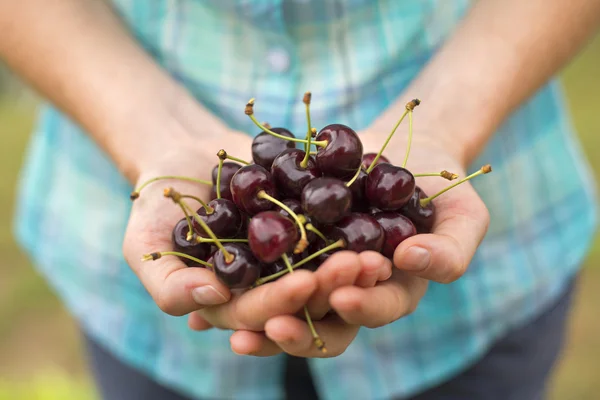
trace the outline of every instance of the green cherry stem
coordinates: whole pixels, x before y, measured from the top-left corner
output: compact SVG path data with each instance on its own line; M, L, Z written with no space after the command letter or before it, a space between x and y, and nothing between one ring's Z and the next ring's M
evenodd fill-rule
M253 106L254 104L254 99L250 99L245 108L245 114L249 116L249 117L255 124L258 128L270 134L283 140L297 142L307 144L307 139L292 138L278 134L268 129L257 120L254 116ZM326 141L315 141L311 143L316 146L322 147L326 147L329 143Z
M212 269L213 265L207 262L181 252L169 251L165 251L161 252L155 252L148 254L143 255L142 261L152 261L160 259L163 256L169 255L182 257L193 261L199 264L203 265Z
M409 121L409 128L408 139L407 148L404 161L403 160L402 168L405 168L408 161L410 151L412 142L413 130L413 113L414 105L411 109L407 104L408 115Z
M491 166L488 164L482 167L477 171L470 175L443 189L437 193L433 195L426 198L420 200L421 207L425 207L433 200L442 194L455 187L477 176L491 172L492 170Z
M308 256L297 263L292 265L292 269L296 269L316 258L322 254L334 249L339 248L343 248L347 245L343 239L339 239L339 240ZM254 284L253 287L259 286L263 284L276 279L290 272L286 269L271 275L270 275L257 279Z
M217 154L220 160L226 160L226 159L240 163L244 165L250 165L250 162L241 159L230 155L223 149L221 149Z
M186 238L186 239L190 243L193 238L194 229L192 223L190 216L186 209L180 205L180 207L182 210L185 216L188 227L188 232Z
M160 176L152 178L145 182L136 189L130 194L130 198L132 201L140 197L140 192L147 186L152 183L160 180L173 179L188 181L212 186L212 182L206 180L198 179L190 177L182 176L173 176L170 175L166 176Z
M199 198L195 196L191 195L181 195L181 198L189 198L194 200L200 203L205 210L207 214L208 215L212 215L210 214L214 213L214 209Z
M221 178L224 160L220 157L219 156L219 160L217 172L216 189L216 193L217 199L221 199L221 190L220 192L221 186Z
M296 213L295 213L288 207L284 204L278 200L269 195L263 190L260 190L257 195L258 198L267 200L275 204L281 208L289 214L296 222L300 231L301 235L300 239L298 242L294 251L295 254L300 254L305 250L308 245L307 235L304 226L303 222Z
M328 243L328 240L323 233L319 231L315 226L310 223L305 225L306 230L314 233L319 237L326 243Z
M459 176L446 170L436 173L425 173L413 174L414 177L441 177L451 181L457 179Z
M305 92L303 99L303 103L305 104L307 124L308 126L306 138L307 142L305 145L305 152L309 154L311 146L310 142L312 137L311 134L311 129L310 108L310 104L312 96L311 92ZM303 166L304 169L307 166Z
M357 170L355 174L352 178L351 180L346 183L346 186L349 187L355 182L359 175L362 169L362 163Z
M164 196L171 199L174 202L187 210L191 214L194 219L213 240L215 245L219 248L223 254L226 263L229 264L234 260L234 256L226 250L214 233L200 217L197 213L193 212L193 210L181 199L181 195L172 188L168 188L164 190Z
M392 131L388 136L381 149L373 160L370 166L367 170L367 174L371 172L374 167L376 166L378 161L398 127L409 112L416 106L420 104L420 100L415 99L405 105L405 110L404 112L394 127Z
M305 304L304 309L305 317L312 335L314 342L318 349L324 353L328 353L324 343L316 331L306 305ZM294 271L287 255L285 253L281 256L286 266L289 273L292 274Z

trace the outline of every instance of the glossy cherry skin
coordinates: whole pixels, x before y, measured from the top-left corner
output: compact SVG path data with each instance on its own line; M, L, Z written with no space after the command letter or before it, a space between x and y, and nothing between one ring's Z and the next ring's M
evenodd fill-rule
M362 168L358 176L355 180L350 187L352 194L352 211L359 212L365 212L368 208L369 204L365 193L367 174Z
M383 229L385 233L385 241L381 253L389 259L393 259L393 255L396 248L401 242L408 238L417 234L414 224L406 217L397 212L381 212L374 215L373 217Z
M361 252L369 250L380 252L383 246L385 239L385 234L383 229L375 219L370 215L358 213L352 213L344 218L328 229L326 235L332 242L342 239L347 243L344 249L356 252Z
M332 124L324 127L316 136L315 141L328 141L327 147L318 147L316 158L317 165L321 172L326 176L338 177L342 179L352 177L356 171L361 166L363 151L363 146L356 132L346 125L338 124Z
M367 153L363 155L362 162L362 168L366 170L369 168L375 158L377 154L378 153ZM385 156L381 155L378 160L376 165L380 163L390 163L389 161Z
M300 199L304 187L308 182L321 176L322 175L313 158L309 157L306 169L300 166L301 163L305 157L305 152L299 149L286 149L274 159L271 169L271 173L277 189L281 196L291 198Z
M233 175L243 166L237 163L225 161L223 165L221 173L221 186L220 184L221 198L232 200L230 188L230 183ZM212 173L212 185L210 197L211 200L217 198L216 189L216 185L218 173L218 165L213 168Z
M300 201L296 199L284 199L286 200L282 200L282 203L292 210L291 211L298 215L303 213L302 207ZM281 208L279 208L278 211L279 213L288 218L292 218L290 214L288 212Z
M223 245L226 250L234 256L234 260L228 264L225 260L223 253L219 249L213 256L213 268L216 275L225 285L232 289L242 289L250 287L259 277L262 266L260 262L256 259L248 246L240 243L227 243Z
M387 163L381 163L376 165L368 175L365 187L365 193L370 205L386 211L399 209L406 204L414 193L415 185L415 178L407 169Z
M301 201L304 212L315 221L322 224L332 224L337 222L349 213L352 205L352 194L350 190L343 181L334 178L322 177L313 180L306 185L303 191Z
M172 242L174 251L180 252L204 261L210 256L210 244L198 243L194 241L190 242L186 240L189 229L186 219L182 218L175 226L172 232ZM190 267L204 267L204 266L184 257L179 257L183 263Z
M230 187L233 200L237 207L243 212L251 216L263 211L267 211L273 208L275 204L268 200L258 198L257 195L262 190L272 197L276 197L276 192L274 183L271 174L263 167L257 164L253 164L241 167L231 180Z
M241 214L235 204L229 200L223 198L211 200L208 204L214 210L212 214L207 214L205 209L201 207L196 211L200 217L208 226L218 238L233 238L237 236L243 225L243 220ZM193 218L194 230L201 236L206 238L210 237L204 230L200 224Z
M425 207L422 207L419 200L428 197L418 185L407 204L403 206L400 210L402 214L410 219L415 226L418 233L431 233L435 220L435 206L431 200Z
M295 142L281 139L263 131L254 138L251 146L252 152L252 156L254 163L263 166L265 169L270 170L274 160L279 154L285 150L295 148ZM275 128L271 128L270 130L281 135L292 138L296 138L288 129L277 127Z
M298 230L294 222L275 211L266 211L255 215L251 220L248 227L248 243L250 248L257 259L264 263L272 263L281 258L283 254L293 251L299 238Z

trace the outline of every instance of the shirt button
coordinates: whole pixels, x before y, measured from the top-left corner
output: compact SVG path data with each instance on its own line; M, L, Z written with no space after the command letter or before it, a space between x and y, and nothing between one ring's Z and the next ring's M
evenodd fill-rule
M288 70L290 66L290 57L288 53L283 49L277 48L269 51L266 56L268 64L269 64L271 69L275 72L279 72L280 73L284 72Z

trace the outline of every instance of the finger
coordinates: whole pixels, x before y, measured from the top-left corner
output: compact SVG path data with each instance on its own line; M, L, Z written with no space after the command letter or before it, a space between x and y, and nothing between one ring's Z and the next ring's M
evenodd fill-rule
M213 327L213 325L211 324L203 318L200 314L196 312L193 312L189 315L188 320L188 327L193 330L198 331L208 330L209 329Z
M330 305L346 323L375 328L388 324L414 311L427 288L427 281L400 271L394 271L392 278L372 288L344 287L333 292L330 298Z
M266 336L280 347L282 351L294 356L300 357L323 358L338 356L344 352L358 333L359 326L353 325L349 325L336 316L330 316L325 319L314 323L315 329L325 344L327 352L323 353L315 344L313 337L306 322L296 317L288 315L284 315L273 318L266 323L265 328Z
M394 255L394 265L399 268L421 277L441 283L451 283L463 275L483 238L487 230L489 222L489 214L484 204L471 187L464 184L452 190L456 192L448 192L436 199L436 220L432 234L423 234L414 236L403 241L396 249Z
M355 285L363 288L372 287L379 281L387 280L391 276L392 270L391 265L391 261L381 254L373 251L360 252L359 257L361 265L361 272L356 280Z
M357 253L348 251L340 251L331 256L316 270L314 274L317 279L318 287L316 291L310 300L307 305L311 315L316 321L324 316L330 308L328 299L331 292L337 288L349 285L353 285L361 271L361 261Z
M267 337L263 332L256 332L241 330L233 333L230 338L230 344L232 349L236 354L243 355L249 355L261 357L266 357L276 355L282 352L281 348Z
M298 270L277 280L249 290L229 303L207 308L200 311L202 316L216 326L227 329L262 330L267 320L277 315L286 314L293 314L300 311L317 288L317 281L312 271Z

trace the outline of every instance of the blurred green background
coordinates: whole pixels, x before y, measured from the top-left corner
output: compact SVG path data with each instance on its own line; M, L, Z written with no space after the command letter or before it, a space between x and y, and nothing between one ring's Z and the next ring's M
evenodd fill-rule
M81 344L73 323L54 295L32 268L27 259L16 246L11 233L11 223L16 182L24 151L33 122L36 104L36 97L0 66L0 137L2 141L0 163L0 309L0 399L22 400L71 399L83 400L96 398L81 352ZM600 302L600 268L594 268L600 261L600 240L597 241L587 261L571 320L567 346L552 384L551 400L595 400L600 398L600 320L597 306ZM585 149L596 173L596 178L600 178L600 85L600 35L562 72L569 98L569 105Z

